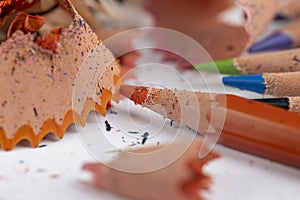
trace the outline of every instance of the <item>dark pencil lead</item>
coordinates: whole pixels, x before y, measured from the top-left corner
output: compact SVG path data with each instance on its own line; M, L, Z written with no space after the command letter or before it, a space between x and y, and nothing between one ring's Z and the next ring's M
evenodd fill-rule
M148 132L145 132L143 135L142 145L144 145L148 138L149 134Z
M111 131L112 127L111 126L106 119L105 123L106 127L106 131Z

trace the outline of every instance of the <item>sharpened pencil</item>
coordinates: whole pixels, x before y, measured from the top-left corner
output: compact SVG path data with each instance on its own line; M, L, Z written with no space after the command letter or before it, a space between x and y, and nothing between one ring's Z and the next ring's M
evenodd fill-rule
M223 74L236 75L259 74L265 72L289 72L300 71L300 48L295 49L285 50L248 55L225 60L212 62L208 63L204 63L194 66L195 69L199 71L204 71Z
M242 90L246 90L262 94L267 94L279 97L292 96L290 97L296 96L300 96L300 72L287 72L285 73L266 73L255 75L248 75L234 76L224 77L223 80L224 85L241 89Z
M218 142L223 145L229 147L296 167L300 168L300 115L296 113L255 101L231 95L207 93L179 90L159 89L140 86L134 86L122 85L120 91L122 95L129 98L136 103L148 108L182 125L184 125L196 131L201 134L205 135L209 132L208 126L212 126L216 130L222 132L219 138Z
M271 98L259 99L255 99L255 101L257 101L268 104L274 106L278 107L294 112L300 113L300 97L288 97L284 98Z
M300 19L296 20L297 21L292 22L283 29L276 33L254 44L249 50L249 52L254 53L262 52L267 51L271 51L287 49L297 47L300 45L300 28L299 30L300 24Z

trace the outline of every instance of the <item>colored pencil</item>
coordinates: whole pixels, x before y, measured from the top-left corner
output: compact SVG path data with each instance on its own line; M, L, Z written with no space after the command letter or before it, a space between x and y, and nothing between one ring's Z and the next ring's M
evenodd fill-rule
M300 168L300 115L296 113L255 101L231 95L206 93L189 91L150 88L148 87L139 87L123 85L120 91L124 96L129 98L136 103L148 108L178 123L186 126L204 135L209 132L211 135L215 135L208 131L210 125L216 130L222 132L219 138L218 142L225 146L266 158L296 167Z
M298 0L293 0L289 3L277 14L276 19L292 19L300 16L300 1Z
M254 44L249 50L249 52L254 53L266 51L270 51L287 49L297 47L300 45L300 28L299 30L300 24L300 19L297 20L291 23L283 29L276 33Z
M300 113L300 97L288 97L284 98L269 98L259 99L255 99L255 101L257 101L268 104L273 106L277 106L278 107L283 108L290 111Z
M195 69L201 71L213 72L217 73L235 75L258 74L265 72L287 72L300 71L300 48L294 48L296 49L285 50L255 54L229 59L207 63L204 63L194 66Z
M257 75L248 75L234 76L224 77L223 80L224 85L238 88L242 90L246 90L262 94L268 94L280 97L291 96L300 96L300 72L287 72L285 73L265 73Z

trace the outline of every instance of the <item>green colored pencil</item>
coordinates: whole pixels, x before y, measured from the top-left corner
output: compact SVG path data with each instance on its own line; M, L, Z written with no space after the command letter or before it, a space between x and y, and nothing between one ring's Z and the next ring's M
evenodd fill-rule
M286 50L256 54L254 54L245 56L237 57L230 59L223 60L206 63L199 64L193 67L197 70L202 71L211 72L224 74L235 75L260 74L264 72L289 72L300 71L300 47L295 49Z

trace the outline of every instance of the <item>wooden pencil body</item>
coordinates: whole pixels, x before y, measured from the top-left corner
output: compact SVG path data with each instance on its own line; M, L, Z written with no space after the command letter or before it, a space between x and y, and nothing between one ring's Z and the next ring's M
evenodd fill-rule
M300 113L300 97L298 96L296 97L289 97L289 103L290 109L288 110L295 112Z
M235 58L233 62L233 65L237 67L237 68L241 73L242 74L260 74L264 72L285 72L289 71L292 72L296 71L300 71L300 48L296 48L298 49L292 49L288 50L271 52L265 53L255 54L242 57Z
M224 126L218 126L218 118L216 118L210 123L217 129L222 130L222 133L218 142L224 145L233 148L279 162L300 168L300 115L298 114L257 102L230 95L228 95L225 102L219 101L220 105L216 109L217 112L226 109L226 116Z
M266 89L265 93L280 97L289 96L293 97L294 96L300 96L300 72L288 72L284 73L264 73L263 76L265 80Z
M171 119L175 122L179 124L183 124L188 127L200 133L205 134L208 130L209 126L209 122L206 116L212 105L212 99L214 99L214 94L206 93L196 93L192 91L187 91L171 90L167 89L163 90L153 88L148 91L146 99L140 104L162 115L167 118Z

